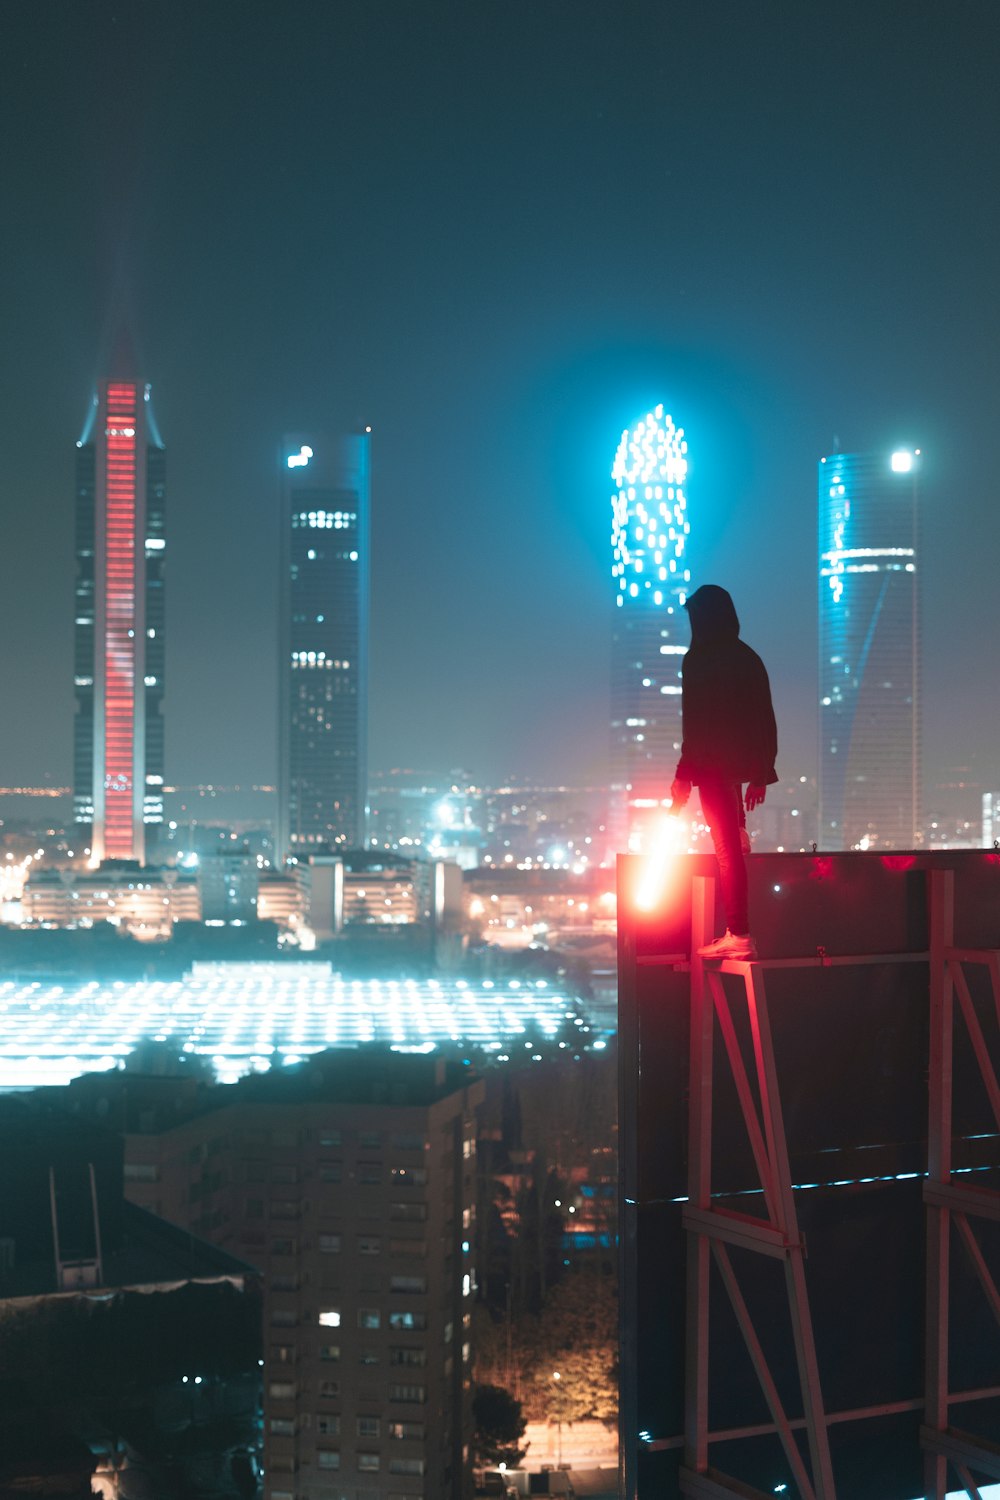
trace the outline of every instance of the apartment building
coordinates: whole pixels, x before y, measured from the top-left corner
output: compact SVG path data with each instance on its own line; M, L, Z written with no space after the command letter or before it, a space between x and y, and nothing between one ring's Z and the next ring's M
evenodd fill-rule
M126 1181L129 1198L260 1268L264 1283L263 1385L265 1500L432 1500L469 1495L471 1312L474 1294L475 1116L484 1088L464 1065L424 1056L342 1051L324 1054L303 1065L180 1096L164 1079L105 1078L104 1089L128 1091L120 1110L126 1130ZM96 1097L101 1079L86 1084Z

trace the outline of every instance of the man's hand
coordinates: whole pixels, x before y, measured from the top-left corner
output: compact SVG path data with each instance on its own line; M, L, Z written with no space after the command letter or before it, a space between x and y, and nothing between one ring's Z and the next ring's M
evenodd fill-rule
M672 783L670 791L671 801L670 811L676 813L681 811L687 803L691 793L692 783L676 779Z
M750 784L747 788L745 795L745 808L747 812L753 811L757 807L764 803L766 795L766 785L754 785Z

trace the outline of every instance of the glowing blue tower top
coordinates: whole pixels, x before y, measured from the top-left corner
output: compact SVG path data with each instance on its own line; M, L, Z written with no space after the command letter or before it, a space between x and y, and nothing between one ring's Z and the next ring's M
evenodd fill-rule
M683 608L691 581L686 556L689 531L685 490L688 446L683 431L660 404L621 437L613 465L612 536L615 601L612 642L610 834L611 851L641 849L650 823L666 802L681 742L681 660L688 647L688 630Z
M631 430L623 432L612 469L616 490L612 498L613 516L612 541L614 551L613 574L617 581L617 604L623 607L632 598L659 607L684 604L690 573L684 566L685 542L690 530L684 488L688 467L686 438L660 404Z

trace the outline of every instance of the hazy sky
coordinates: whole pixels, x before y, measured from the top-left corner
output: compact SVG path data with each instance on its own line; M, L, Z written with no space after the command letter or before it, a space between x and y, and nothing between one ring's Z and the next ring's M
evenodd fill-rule
M661 399L688 432L694 580L727 585L775 686L784 775L815 770L815 463L838 436L843 449L922 447L925 759L932 780L957 763L1000 785L995 607L999 531L996 438L1000 355L999 6L995 0L572 0L197 0L6 1L0 81L0 472L1 784L71 777L74 450L116 303L128 302L168 456L168 774L175 782L272 780L275 768L276 451L282 431L372 424L374 436L371 766L466 767L482 779L600 780L607 772L610 466L620 431Z

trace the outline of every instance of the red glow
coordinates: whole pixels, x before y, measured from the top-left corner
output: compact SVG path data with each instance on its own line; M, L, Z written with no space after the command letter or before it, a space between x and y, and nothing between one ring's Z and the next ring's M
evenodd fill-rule
M884 867L890 870L905 871L914 867L916 863L916 855L912 854L881 855L881 861Z
M133 384L110 383L107 388L106 425L106 531L103 581L106 605L104 648L105 674L105 741L104 745L105 855L111 858L133 858L133 775L135 695L135 542L137 387Z
M668 890L670 873L676 865L677 856L684 850L688 836L688 825L680 821L677 815L668 812L659 822L651 832L649 848L642 863L642 873L634 893L634 903L638 911L649 912L659 905Z
M986 862L996 865L1000 865L1000 852L992 851L987 853L986 858Z
M822 857L813 857L810 873L810 878L819 881L827 880L833 877L834 871L834 859L828 856Z

